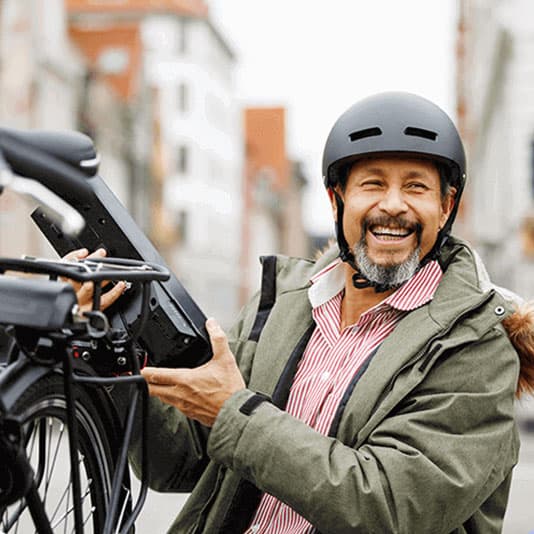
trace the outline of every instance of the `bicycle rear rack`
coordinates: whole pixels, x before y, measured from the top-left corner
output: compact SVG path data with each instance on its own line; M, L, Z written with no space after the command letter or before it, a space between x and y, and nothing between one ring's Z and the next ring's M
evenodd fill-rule
M81 505L81 486L78 459L78 425L75 412L76 385L100 387L136 385L130 394L124 429L112 482L109 507L102 534L111 534L117 531L117 521L122 522L120 533L129 533L145 502L148 486L148 455L147 450L148 390L145 380L140 374L139 352L135 349L137 339L146 323L149 311L150 283L155 280L166 280L169 275L166 269L146 262L113 258L105 258L72 262L31 259L18 259L0 258L0 273L11 271L47 275L49 280L19 279L0 275L0 292L3 298L0 304L0 323L12 325L14 336L26 356L38 364L61 365L65 395L72 482L75 534L83 534L83 521ZM103 281L113 282L121 280L142 284L142 302L136 329L123 336L112 330L99 310ZM77 351L82 342L94 342L93 353L107 344L120 348L121 357L126 358L128 365L122 365L132 374L119 376L88 376L77 373L74 364L78 357ZM128 517L121 521L119 511L122 486L128 464L127 457L138 405L141 399L142 465L141 486L138 497ZM32 478L31 484L22 488L35 523L46 534L52 533L44 508ZM76 297L71 285L57 280L60 276L83 282L90 282L94 286L92 310L81 313L76 303ZM8 440L6 432L0 432L0 449L19 461L13 464L18 473L32 472L20 444ZM30 310L28 304L29 294L38 296ZM63 354L61 359L46 357L50 354ZM102 321L101 329L95 327L95 320ZM43 344L42 339L50 340L51 344Z

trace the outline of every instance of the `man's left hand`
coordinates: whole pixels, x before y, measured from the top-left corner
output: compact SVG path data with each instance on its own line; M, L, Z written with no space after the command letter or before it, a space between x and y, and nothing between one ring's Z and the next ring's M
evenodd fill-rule
M174 406L184 413L187 417L197 420L207 426L212 426L224 402L236 392L246 388L245 383L236 363L234 355L230 351L226 335L222 329L214 319L208 319L206 325L213 351L213 356L211 360L202 366L192 369L178 368L180 369L147 367L142 370L142 374L147 382L149 389L149 395L157 397L164 402Z

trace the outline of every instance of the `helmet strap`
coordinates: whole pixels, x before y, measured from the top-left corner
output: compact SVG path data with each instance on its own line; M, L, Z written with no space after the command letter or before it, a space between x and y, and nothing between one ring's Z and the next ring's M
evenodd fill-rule
M443 228L438 232L435 244L431 250L421 261L420 265L421 267L433 260L440 260L441 250L449 238L453 223L456 217L459 208L459 204L465 185L465 179L461 180L458 180L459 184L455 196L455 203Z
M337 191L333 190L333 193L335 198L337 211L337 219L335 224L337 241L340 252L339 255L342 261L348 263L355 272L352 277L353 286L357 289L364 289L369 287L373 287L376 293L384 292L391 288L385 287L381 284L368 280L360 271L356 264L354 255L349 246L344 235L343 226L344 203Z

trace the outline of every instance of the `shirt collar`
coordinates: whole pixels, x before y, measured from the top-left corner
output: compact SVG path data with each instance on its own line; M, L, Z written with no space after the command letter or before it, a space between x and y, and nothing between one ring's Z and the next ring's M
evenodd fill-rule
M415 275L377 306L388 306L401 311L410 311L430 302L441 280L443 273L438 262L434 260L428 263L424 267L417 271ZM317 308L335 296L345 287L345 270L340 258L336 259L311 278L311 285L308 291L308 297L313 308Z
M344 288L345 282L345 270L340 258L338 257L323 269L313 276L310 280L312 284L308 291L308 297L313 308L317 308L328 301L340 292Z

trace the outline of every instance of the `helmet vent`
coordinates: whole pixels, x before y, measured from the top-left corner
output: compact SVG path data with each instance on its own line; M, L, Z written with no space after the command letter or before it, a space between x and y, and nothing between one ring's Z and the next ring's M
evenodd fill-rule
M354 132L349 134L350 141L353 142L367 137L378 136L382 135L382 130L378 127L373 127Z
M428 130L416 127L406 127L404 131L404 135L415 136L435 141L439 135L435 132Z

